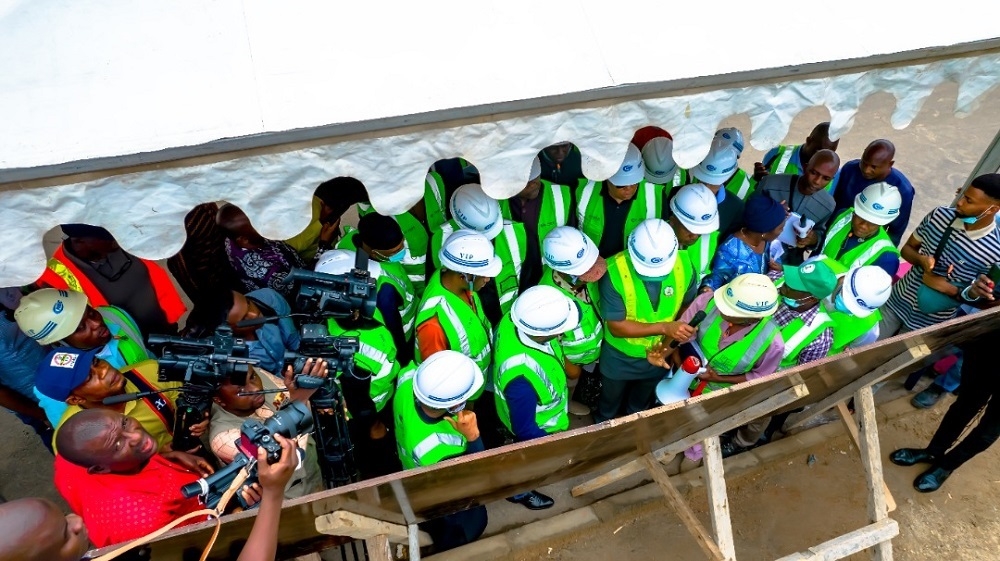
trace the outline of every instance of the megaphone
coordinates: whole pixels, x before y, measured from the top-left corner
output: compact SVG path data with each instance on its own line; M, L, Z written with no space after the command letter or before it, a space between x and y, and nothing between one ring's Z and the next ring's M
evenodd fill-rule
M680 367L674 370L671 377L664 378L657 385L655 391L658 402L662 405L666 405L687 399L691 397L689 386L702 370L701 361L698 357L693 355L685 358Z

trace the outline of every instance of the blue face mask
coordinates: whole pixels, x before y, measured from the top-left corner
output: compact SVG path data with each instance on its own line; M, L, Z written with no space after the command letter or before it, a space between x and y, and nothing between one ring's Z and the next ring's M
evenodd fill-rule
M975 217L960 217L960 220L965 224L970 225L974 224L988 213L993 207L991 206L987 208L984 212L979 215Z
M782 300L785 305L791 308L795 308L799 306L800 302L794 299L788 297L782 296Z
M387 261L393 263L399 263L405 260L406 254L406 248L404 248L399 251L393 254L387 258Z
M837 311L849 315L854 315L846 306L842 294L838 293L835 298L834 302L834 306Z

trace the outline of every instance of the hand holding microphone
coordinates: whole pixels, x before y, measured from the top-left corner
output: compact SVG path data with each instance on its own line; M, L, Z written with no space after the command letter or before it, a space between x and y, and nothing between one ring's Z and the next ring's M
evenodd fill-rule
M668 323L665 329L665 338L671 338L669 348L674 349L681 343L686 342L696 334L698 325L707 317L705 311L698 311L687 324L680 322L674 322ZM670 332L673 327L673 333Z

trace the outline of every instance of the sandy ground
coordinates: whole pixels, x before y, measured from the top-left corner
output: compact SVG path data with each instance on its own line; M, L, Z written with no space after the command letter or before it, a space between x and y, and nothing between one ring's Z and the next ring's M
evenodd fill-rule
M809 469L803 458L788 466L769 466L756 475L729 484L740 559L765 559L799 550L864 524L863 481L856 453L841 454L848 443L838 442L814 451L819 461ZM858 157L872 139L889 138L897 145L896 166L913 181L917 194L909 230L934 206L949 205L1000 126L1000 92L989 93L969 119L957 119L953 113L957 86L947 85L933 93L913 125L899 132L888 124L895 102L889 94L874 95L863 104L852 129L842 140L838 151L844 162ZM994 504L1000 502L1000 483L987 469L998 462L1000 453L995 449L970 463L948 483L945 491L928 497L910 491L910 482L918 471L886 466L887 479L900 505L895 517L900 521L902 535L897 541L900 559L928 559L948 555L955 559L997 559L998 522ZM665 547L688 552L675 558L700 558L700 554L671 513L651 508L622 520L621 528L597 528L586 538L552 551L556 559L640 559L661 557ZM7 412L0 410L0 494L7 499L38 495L62 502L52 487L51 457L35 436ZM936 424L938 412L909 417L882 429L883 449L926 442ZM801 143L815 123L829 118L825 108L814 108L799 114L786 141ZM511 524L502 505L491 505L490 533ZM741 166L749 171L762 154L749 147L741 158ZM749 132L749 118L740 115L723 122ZM702 491L693 493L692 504L704 504ZM529 558L548 558L544 550Z

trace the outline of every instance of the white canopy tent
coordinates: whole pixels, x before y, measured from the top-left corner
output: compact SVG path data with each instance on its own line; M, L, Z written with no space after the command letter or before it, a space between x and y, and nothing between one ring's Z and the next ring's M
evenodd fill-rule
M834 137L849 130L860 104L871 94L885 90L897 98L892 126L906 127L938 84L951 80L960 84L956 115L968 115L981 95L1000 82L1000 39L991 18L975 16L978 5L963 0L931 13L908 6L847 0L833 4L796 6L794 14L763 13L759 2L673 3L642 0L545 2L334 3L315 1L289 3L237 0L138 3L115 0L0 0L0 286L30 283L44 270L43 233L61 223L84 222L108 227L126 250L153 260L173 255L184 243L183 218L192 205L226 199L242 207L266 237L289 238L307 225L311 193L322 180L346 174L364 181L375 207L386 215L404 211L422 196L425 172L437 159L461 156L477 165L487 192L501 199L521 189L536 151L557 141L573 141L584 153L584 173L598 180L613 174L635 129L652 123L668 129L675 137L675 159L686 168L705 156L717 123L734 114L750 115L750 144L762 150L780 143L797 113L815 105L829 108Z

